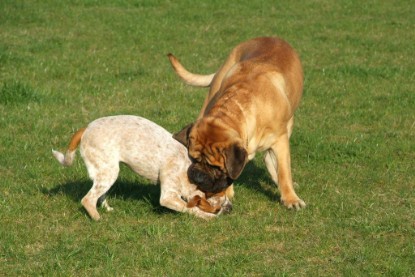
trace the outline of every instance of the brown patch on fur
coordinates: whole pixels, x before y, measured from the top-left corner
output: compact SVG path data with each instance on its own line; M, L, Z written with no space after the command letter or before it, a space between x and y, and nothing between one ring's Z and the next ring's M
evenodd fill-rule
M208 193L205 194L206 198L204 198L198 195L196 195L191 199L188 202L187 207L190 208L197 207L201 210L205 212L216 214L220 211L221 207L220 205L216 206L212 206L206 199L211 197L218 196L218 197L222 196L226 193L224 191L216 194Z
M83 134L86 129L87 128L81 128L73 135L69 144L68 149L70 151L74 151L78 146L81 140L81 138Z

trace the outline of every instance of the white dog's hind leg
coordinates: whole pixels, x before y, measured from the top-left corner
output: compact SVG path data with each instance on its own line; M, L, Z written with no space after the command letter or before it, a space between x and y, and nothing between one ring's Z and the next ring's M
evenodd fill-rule
M118 176L119 168L118 164L114 166L103 168L101 168L100 171L93 175L93 180L94 182L92 187L89 192L85 195L81 201L82 204L93 220L99 220L100 216L97 210L97 205L98 199L104 195L111 187L115 182ZM111 209L108 205L103 203L107 202L104 200L102 204L108 210L108 206Z
M100 218L100 214L97 210L97 204L98 200L101 196L107 192L114 182L110 181L103 182L101 181L94 181L93 187L91 189L83 198L81 201L82 204L92 219L97 220L101 219Z
M97 201L96 195L93 192L89 191L87 195L85 195L81 201L81 202L83 206L86 210L91 218L95 220L99 220L100 218L99 212L98 212L96 207Z

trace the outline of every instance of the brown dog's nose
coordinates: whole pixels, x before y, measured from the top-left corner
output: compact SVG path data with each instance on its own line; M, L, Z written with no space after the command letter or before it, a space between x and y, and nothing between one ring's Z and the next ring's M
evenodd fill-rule
M213 189L214 179L208 174L204 171L199 168L197 164L192 164L188 169L188 176L191 182L197 185L199 189L203 191L210 192L214 192Z
M208 167L203 166L199 163L194 163L189 166L188 170L188 174L189 180L193 183L197 185L198 189L204 192L217 193L224 190L232 184L233 180L224 174L220 172L215 174L214 170Z

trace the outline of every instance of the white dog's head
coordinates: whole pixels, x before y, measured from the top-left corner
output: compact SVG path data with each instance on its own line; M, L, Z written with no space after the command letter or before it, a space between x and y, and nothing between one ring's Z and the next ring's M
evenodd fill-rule
M227 195L225 190L215 194L206 193L204 197L198 194L193 196L188 202L187 206L188 208L197 207L201 210L208 213L212 213L218 215L225 213L230 213L232 210L232 204Z

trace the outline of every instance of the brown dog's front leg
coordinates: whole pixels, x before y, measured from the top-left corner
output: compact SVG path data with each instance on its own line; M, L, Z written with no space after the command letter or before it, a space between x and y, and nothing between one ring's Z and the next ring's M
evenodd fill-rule
M284 205L290 209L294 208L298 210L306 206L305 202L298 197L293 187L293 183L292 179L289 143L288 135L286 134L280 137L277 142L272 148L273 155L277 157L276 159L277 163L273 166L274 170L271 169L271 165L269 164L272 159L271 157L266 157L269 161L268 160L267 168L271 175L274 180L276 175L278 178L278 185L280 190L281 196L281 201Z

